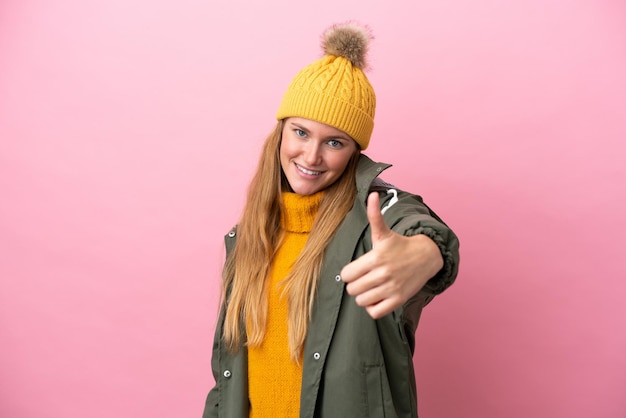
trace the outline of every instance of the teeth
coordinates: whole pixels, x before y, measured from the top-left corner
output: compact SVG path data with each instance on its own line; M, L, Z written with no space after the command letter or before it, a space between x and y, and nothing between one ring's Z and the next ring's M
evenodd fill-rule
M298 165L295 166L302 172L309 175L318 175L322 173L318 171L314 171L308 170Z

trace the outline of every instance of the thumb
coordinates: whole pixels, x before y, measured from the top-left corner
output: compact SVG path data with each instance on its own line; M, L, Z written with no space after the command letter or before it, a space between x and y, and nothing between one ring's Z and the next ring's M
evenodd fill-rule
M367 204L367 216L371 227L372 245L375 246L377 242L384 240L391 232L384 219L380 209L380 200L378 192L373 192L369 194Z

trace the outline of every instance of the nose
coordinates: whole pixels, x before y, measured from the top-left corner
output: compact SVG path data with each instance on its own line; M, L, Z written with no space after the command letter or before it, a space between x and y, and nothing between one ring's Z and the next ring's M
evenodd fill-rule
M321 162L321 149L320 144L315 141L309 141L306 146L303 153L303 157L304 161L308 166L313 167L317 165Z

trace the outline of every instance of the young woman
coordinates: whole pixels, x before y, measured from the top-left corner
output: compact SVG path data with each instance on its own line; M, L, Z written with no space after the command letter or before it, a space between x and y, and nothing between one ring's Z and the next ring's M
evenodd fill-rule
M416 330L422 307L453 283L459 266L458 241L453 232L416 196L391 186L377 177L389 164L376 163L361 153L368 146L374 125L375 93L363 71L370 34L367 29L351 23L331 27L322 38L325 56L299 71L286 91L277 114L278 124L265 143L239 224L225 236L227 253L223 276L223 301L213 347L212 366L215 383L207 398L203 417L418 417L412 357Z

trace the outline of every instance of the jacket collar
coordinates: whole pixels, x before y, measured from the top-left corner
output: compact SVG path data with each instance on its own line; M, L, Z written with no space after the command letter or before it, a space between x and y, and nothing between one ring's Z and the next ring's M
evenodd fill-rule
M356 177L356 181L358 198L361 202L365 202L369 193L371 183L385 170L392 166L390 164L375 162L367 156L361 153L358 163Z

